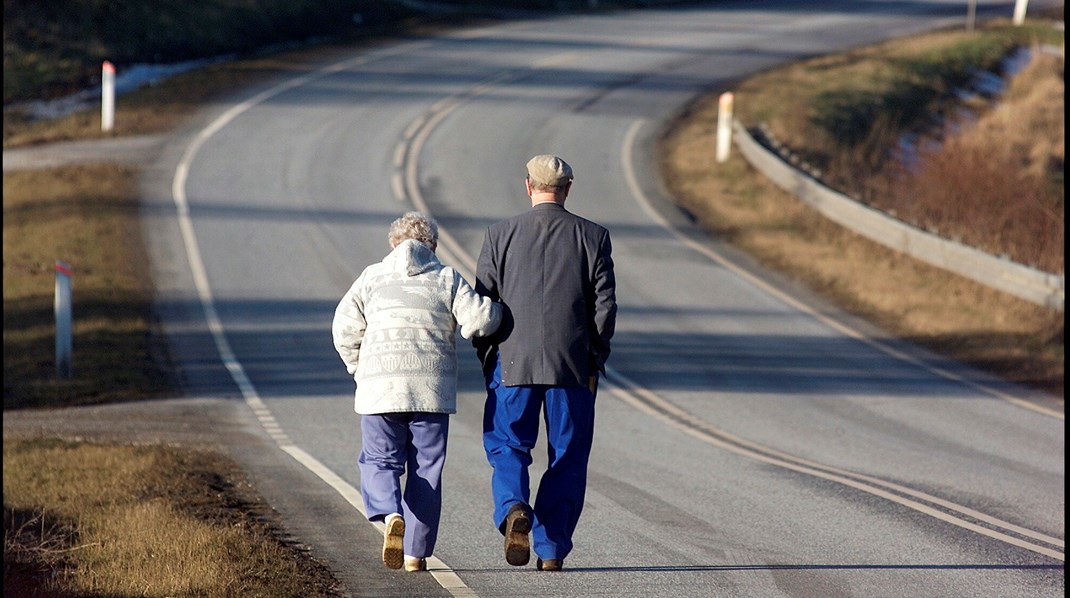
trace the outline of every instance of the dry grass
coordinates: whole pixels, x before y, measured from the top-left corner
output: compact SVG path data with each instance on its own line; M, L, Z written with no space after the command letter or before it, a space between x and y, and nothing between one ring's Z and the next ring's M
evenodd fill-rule
M746 123L764 123L776 139L797 151L809 162L823 171L826 179L853 192L859 183L854 174L878 171L900 131L927 126L932 116L958 103L950 93L955 86L964 83L968 76L959 63L968 61L982 69L994 69L1014 41L992 37L979 44L976 37L963 31L950 31L921 35L816 58L766 72L744 81L737 90L736 116ZM776 95L764 93L770 86L779 86L781 93Z
M695 215L706 228L725 237L771 267L787 273L851 311L873 321L893 333L999 375L1062 396L1064 388L1063 312L1046 309L927 265L878 245L827 221L753 170L737 152L720 165L708 149L716 130L717 98L709 97L691 105L662 140L662 170L668 184L680 203ZM783 91L812 78L817 63L824 85L840 85L839 68L849 69L844 81L852 81L856 70L880 71L863 63L869 49L771 71L741 84L736 94L737 116L750 126L767 119L778 137L796 149L806 146L808 119L797 117L811 113L808 106ZM1060 141L1063 129L1042 131L1030 126L1022 143L1047 148ZM1020 96L1012 90L1005 100L1013 105ZM1042 143L1032 139L1043 131L1049 139ZM967 187L977 182L963 175ZM934 41L926 35L925 48ZM1061 93L1056 104L1061 115ZM1000 134L1013 135L1009 128ZM978 163L969 164L972 173Z
M891 170L886 195L873 198L880 207L894 211L903 219L992 253L1008 255L1013 259L1048 272L1064 272L1064 196L1063 179L1065 136L1063 58L1037 50L1027 68L1014 78L1004 100L983 114L976 123L967 123L963 130L946 136L946 141L923 153L918 168Z
M5 595L126 596L334 596L329 575L321 565L281 542L269 508L257 497L234 464L215 454L163 447L85 444L47 440L3 442L5 533Z
M918 226L1051 272L1062 271L1063 174L1063 93L1062 58L1043 54L1037 45L1040 38L1049 43L1056 30L1036 25L1020 28L994 22L974 33L956 30L931 33L830 56L821 57L764 73L739 85L737 116L751 127L762 123L772 136L818 170L824 183ZM1008 91L997 115L988 113L992 100L979 96L964 102L970 109L983 113L982 123L972 135L962 134L964 104L958 90L966 87L977 70L999 72L1006 55L1016 48L1033 43L1035 64L1015 78L1017 88ZM921 160L903 160L900 143L908 135L916 138ZM775 86L781 93L769 94L764 91ZM956 134L949 143L944 140L952 131Z
M139 222L139 203L132 171L112 165L66 167L52 170L4 173L3 195L4 408L80 404L166 395L170 391L169 364L161 337L154 335L151 316L152 284ZM54 314L55 260L61 259L73 266L73 314L74 378L67 380L56 380Z

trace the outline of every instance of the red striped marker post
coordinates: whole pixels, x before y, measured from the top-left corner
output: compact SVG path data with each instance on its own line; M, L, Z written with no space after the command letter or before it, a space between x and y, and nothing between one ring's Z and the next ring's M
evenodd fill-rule
M104 61L102 69L102 131L109 131L113 128L114 122L115 98L115 68L113 64L108 61Z
M71 283L73 268L63 260L57 260L55 267L56 273L55 296L55 310L56 332L55 344L56 354L56 373L58 379L70 379L73 374L72 343L72 310Z

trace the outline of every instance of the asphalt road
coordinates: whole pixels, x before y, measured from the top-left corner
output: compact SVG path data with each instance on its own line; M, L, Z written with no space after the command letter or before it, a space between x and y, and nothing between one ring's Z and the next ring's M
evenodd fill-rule
M191 395L232 425L224 433L250 439L237 451L294 533L336 571L351 595L576 596L1062 596L1064 592L1064 421L1061 413L1036 406L1029 392L907 346L817 300L694 230L668 203L657 176L654 143L666 119L696 94L727 89L732 80L780 63L964 21L965 5L956 1L718 2L704 6L506 22L357 50L207 109L163 145L144 178L145 216L162 316ZM483 396L474 358L462 348L459 412L452 420L443 527L431 575L402 575L377 565L378 530L359 513L359 421L351 409L352 384L330 343L332 309L358 272L387 253L386 226L405 209L420 209L438 218L444 233L439 254L469 277L487 224L527 208L522 165L535 153L559 153L577 172L568 208L607 226L613 235L620 309L610 373L601 394L587 505L564 574L547 574L505 565L499 535L490 522L489 471L480 443ZM982 9L1010 14L1012 2L980 2Z

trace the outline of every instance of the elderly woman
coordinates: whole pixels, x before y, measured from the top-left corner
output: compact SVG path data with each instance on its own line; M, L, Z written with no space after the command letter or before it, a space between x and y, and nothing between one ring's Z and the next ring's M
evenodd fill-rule
M457 271L440 263L435 254L439 234L436 223L418 212L408 212L391 224L388 237L392 250L381 262L366 267L337 306L333 322L333 340L337 351L356 381L355 410L361 417L362 447L359 459L362 495L368 519L386 523L382 558L386 567L415 571L426 570L426 558L432 554L436 542L441 509L441 476L446 454L449 415L456 412L457 368L455 337L457 330L466 339L495 332L502 318L501 305L479 295ZM403 491L400 478L407 470L408 477Z

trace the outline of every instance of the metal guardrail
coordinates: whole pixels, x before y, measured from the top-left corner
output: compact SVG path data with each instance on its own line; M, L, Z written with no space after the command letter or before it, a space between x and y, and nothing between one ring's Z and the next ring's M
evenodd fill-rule
M905 253L930 264L966 277L985 285L1035 303L1063 311L1065 299L1065 277L1037 270L1002 257L989 254L958 242L940 237L906 223L824 186L812 176L795 168L756 141L739 121L734 121L733 128L737 147L748 162L777 185L797 197L834 222L887 247Z

